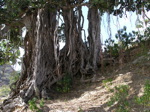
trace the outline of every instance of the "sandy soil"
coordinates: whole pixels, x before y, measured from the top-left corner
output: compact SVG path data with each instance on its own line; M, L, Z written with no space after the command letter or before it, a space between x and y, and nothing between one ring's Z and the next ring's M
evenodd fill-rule
M134 104L133 100L135 96L142 96L143 94L143 87L146 81L146 80L150 80L150 66L146 66L148 65L146 63L150 63L150 61L148 61L143 65L143 63L140 64L130 63L123 65L122 69L118 69L114 68L114 70L110 72L105 72L104 74L98 75L97 80L97 81L90 83L92 82L84 83L84 84L77 81L73 90L68 93L59 95L55 100L49 100L45 101L45 106L43 109L44 112L115 112L115 110L118 104L117 103L111 106L108 106L107 103L113 95L113 92L110 92L110 89L112 89L116 86L123 85L128 85L130 89L129 90L129 96L128 100L130 104L130 111L133 112L144 112L144 108L148 110L145 112L150 112L150 107L145 107ZM102 80L111 79L109 78L113 79L111 83L107 82L109 83L104 84Z
M135 104L134 100L135 96L142 96L144 88L143 90L144 85L147 80L150 80L150 55L147 57L140 57L135 60L133 60L129 63L125 64L121 67L121 69L118 67L111 67L105 70L103 74L98 74L96 78L95 82L80 83L80 81L75 81L75 83L72 90L68 93L60 94L56 94L55 97L57 97L53 100L47 100L45 101L45 105L42 110L44 112L115 112L115 108L116 109L118 105L117 101L114 105L110 106L109 107L107 103L114 94L115 93L110 91L112 88L113 90L115 86L124 85L128 85L129 87L129 94L128 98L130 110L130 112L150 112L150 106L148 107L149 106L146 107ZM105 82L103 81L108 79L112 79L112 82L104 83ZM28 108L27 112L32 112ZM15 112L20 112L20 110L16 110Z

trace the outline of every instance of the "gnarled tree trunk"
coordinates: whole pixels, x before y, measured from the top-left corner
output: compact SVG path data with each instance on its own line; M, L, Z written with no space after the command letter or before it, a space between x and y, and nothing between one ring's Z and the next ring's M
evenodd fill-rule
M23 102L27 103L32 97L36 96L40 98L45 96L50 90L52 85L62 78L66 73L73 77L77 74L79 74L83 76L88 74L92 75L96 73L98 61L100 64L100 52L101 48L100 37L100 22L99 13L98 9L93 7L89 9L88 18L89 22L89 26L88 33L89 33L88 40L88 45L83 41L82 36L82 32L83 24L80 19L83 18L81 7L80 5L77 10L71 9L67 10L62 8L63 13L63 17L65 24L65 30L66 43L63 49L59 51L57 45L57 11L52 11L47 7L40 9L36 11L31 15L27 15L24 19L25 26L26 26L28 31L24 41L25 49L25 54L23 60L22 71L20 79L15 83L17 88L12 88L12 90L10 98L4 101L3 111L16 108L16 104L22 104ZM83 78L84 81L84 77Z
M11 94L10 98L4 101L4 105L5 105L3 109L4 112L9 110L9 106L11 109L15 108L16 104L19 104L19 102L15 102L15 101L19 101L18 99L20 99L20 104L23 102L27 103L33 96L42 97L46 90L49 90L51 85L58 81L62 76L58 76L60 75L54 72L56 72L56 62L55 58L54 53L57 49L54 45L54 41L56 24L57 20L56 19L56 11L49 12L51 11L47 8L43 8L45 9L38 9L38 10L34 12L34 14L26 16L24 21L28 31L24 41L25 47L25 54L23 60L22 71L20 79L16 82L16 86L11 93ZM10 106L8 103L12 101L13 98L13 101Z
M63 10L63 17L65 24L65 33L66 41L66 45L63 50L67 52L64 53L65 52L61 52L65 54L63 54L63 57L66 57L66 60L63 60L63 65L64 63L65 68L64 70L69 72L72 76L76 75L76 74L81 72L82 69L84 69L85 61L86 61L85 59L87 51L87 49L84 43L83 42L80 28L81 26L80 27L80 22L76 16L78 15L75 15L75 10L74 12L72 8L71 10L67 11L69 10Z
M86 45L86 41L84 44L82 37L82 33L83 23L81 23L81 18L83 17L81 9L81 7L78 7L77 14L76 16L75 11L74 12L73 9L69 10L63 10L63 16L65 24L65 29L66 45L63 50L66 51L64 56L66 60L63 60L63 64L64 64L65 68L64 70L69 72L70 74L75 75L78 73L78 74L82 74L82 76L83 76L81 80L83 81L84 79L84 75L89 74L93 75L94 74L96 73L98 63L100 63L100 52L101 48L100 33L100 17L98 9L93 7L89 9L88 18L89 22L89 26L88 33L89 31L88 41L88 45Z
M99 12L97 8L91 7L90 9L89 7L88 17L89 23L88 30L89 36L88 36L89 52L89 64L93 70L95 73L95 71L97 68L97 64L100 63L100 54L101 48L100 33L100 16Z

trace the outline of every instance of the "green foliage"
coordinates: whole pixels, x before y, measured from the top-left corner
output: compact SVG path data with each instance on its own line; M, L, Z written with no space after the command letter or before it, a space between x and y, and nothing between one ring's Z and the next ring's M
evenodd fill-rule
M42 108L44 105L44 99L41 99L39 103L40 108Z
M24 13L28 12L33 12L38 8L42 8L48 5L51 10L55 9L54 10L62 8L64 6L68 7L65 5L68 4L76 6L76 4L82 3L84 2L88 2L85 0L80 0L82 1L74 0L69 0L71 1L63 0L1 0L0 5L0 11L1 13L0 18L0 22L4 24L6 23L10 23L16 21L14 20L19 20ZM90 3L90 5L93 5L99 8L102 13L107 12L112 14L116 16L118 16L116 15L122 16L124 11L137 11L140 15L142 11L143 13L143 6L148 12L150 8L150 3L145 0L126 0L128 1L122 0L91 0Z
M129 112L130 108L129 107L129 101L128 103L127 98L129 95L128 90L129 92L129 87L126 85L123 85L119 86L118 87L116 86L114 90L115 91L114 96L113 96L109 99L111 100L106 103L110 106L116 103L117 101L118 105L116 111L117 112Z
M29 108L33 111L37 111L35 112L39 111L39 109L36 103L37 99L35 98L31 99L33 100L29 100Z
M149 11L150 9L150 2L148 2L144 0L140 1L142 0L126 0L128 1L124 0L92 0L92 4L100 9L101 12L107 12L113 14L115 16L120 15L118 16L122 17L124 10L127 11L131 11L133 12L137 10L137 11L140 15L142 11L143 13L143 8L144 6L146 10Z
M135 38L133 34L131 33L128 34L126 31L127 27L126 29L126 26L124 26L123 29L118 30L118 33L114 36L116 36L116 40L117 38L119 42L118 43L120 48L123 49L128 49L129 48L129 44L130 46Z
M116 35L115 36L118 42L119 43L115 43L114 40L113 40L110 38L105 41L106 49L105 47L105 52L109 54L110 54L110 56L114 57L118 57L119 55L120 49L121 51L124 50L122 51L128 50L131 45L132 47L132 44L135 38L135 33L127 33L126 30L127 29L124 25L124 28L119 30L118 31Z
M32 98L34 99L29 100L28 105L29 103L29 108L34 112L42 112L41 108L44 106L44 100L43 99L39 100L39 103L37 98Z
M129 104L128 101L125 101L121 103L116 110L116 112L130 112Z
M109 79L103 80L102 83L105 84L110 82L111 84L112 80L110 77Z
M148 27L144 30L143 34L142 32L138 32L132 31L135 36L136 38L137 36L136 42L138 45L139 47L140 45L141 50L138 54L138 56L141 56L147 54L147 53L149 49L148 44L149 46L150 38L150 27Z
M4 39L5 40L1 40L0 43L0 65L4 65L3 64L11 62L12 64L16 63L17 59L18 58L20 54L19 47L15 47L15 45L8 40Z
M111 90L109 86L110 85L112 85L112 81L114 81L110 78L108 79L102 81L102 82L107 89L111 92L113 92L112 88Z
M7 96L9 94L10 90L9 86L7 85L2 85L4 86L0 87L0 97Z
M103 80L102 83L103 83L105 87L109 89L109 85L113 84L112 83L112 79L110 77L109 79Z
M109 54L113 57L117 57L119 54L118 50L119 52L119 48L118 44L114 43L114 39L113 41L110 37L109 39L106 39L105 43L106 49L105 47L105 52Z
M126 51L130 48L134 46L135 42L136 43L140 46L141 46L142 51L142 55L143 53L147 53L148 49L146 46L147 41L149 41L150 39L149 34L150 36L150 27L147 27L143 34L138 33L140 32L132 31L132 33L127 33L126 30L127 29L124 25L124 28L119 30L118 31L118 32L115 36L118 42L119 43L115 43L114 40L113 40L110 38L105 41L105 47L106 45L105 52L108 54L112 57L117 57L119 56L119 52L122 51Z
M105 41L105 46L106 46L105 50L106 54L108 54L112 57L117 57L119 56L119 52L122 51L126 51L130 48L135 46L138 45L141 47L141 52L139 52L140 54L138 55L143 55L143 53L147 53L148 49L147 45L150 43L148 43L150 40L150 27L147 27L142 34L142 32L140 32L132 31L131 33L127 33L126 29L128 29L124 26L122 29L118 30L117 34L115 36L118 42L119 43L115 43L113 39L110 38ZM146 23L149 24L149 23L150 22Z
M150 108L150 81L148 80L147 80L144 86L144 92L143 96L139 97L137 97L135 98L135 102L140 105L147 106L149 106Z
M118 15L122 16L123 10L120 8L121 9L117 8L119 9L115 8L119 5L123 5L124 2L122 1L118 2L120 1L110 0L92 0L92 4L97 7L99 8L99 9L102 13L106 12L111 13L116 16L117 15Z
M146 42L144 41L150 40L150 26L148 27L143 31L142 32L136 31L132 31L135 36L136 37L137 37L136 43L137 42L138 44L142 44L140 43L144 44ZM141 28L145 29L144 28L144 26L143 22L139 21L138 22L137 24L136 22L136 27ZM145 20L147 25L150 25L150 21L149 20Z
M60 92L65 93L70 91L72 86L72 77L68 74L66 74L61 80L57 82L56 87L56 91Z

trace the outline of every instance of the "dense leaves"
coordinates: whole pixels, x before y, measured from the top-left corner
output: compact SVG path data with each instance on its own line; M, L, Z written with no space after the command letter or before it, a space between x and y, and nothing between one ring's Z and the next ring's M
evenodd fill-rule
M92 2L94 6L98 7L99 8L101 12L106 12L111 13L116 16L119 15L121 18L123 14L126 11L133 11L131 12L137 11L137 13L142 14L140 13L144 11L145 8L148 12L150 9L150 2L146 0L93 0Z
M126 27L124 25L124 28L117 31L119 32L116 34L116 39L120 40L119 41L120 47L121 45L124 49L128 49L129 48L129 44L130 46L135 38L133 34L131 33L128 34L126 31Z
M14 60L14 57L18 57L16 55L12 56L13 54L11 53L15 53L21 44L20 42L21 36L21 30L24 25L22 20L24 16L25 15L29 15L41 8L43 8L48 7L50 11L58 10L59 14L63 14L61 10L62 9L68 9L75 8L79 6L85 5L90 8L91 7L97 7L102 13L100 14L107 12L116 16L118 15L121 17L127 11L131 11L135 12L135 11L139 14L143 13L150 10L150 2L147 0L66 0L17 0L1 0L0 3L0 25L1 31L3 30L2 26L4 25L8 27L8 28L9 29L4 32L6 35L1 35L0 39L4 39L8 40L7 45L8 44L5 48L1 49L0 53L1 57L1 62L4 58L4 60L10 61ZM124 47L128 47L131 41L134 40L133 36L137 33L135 32L127 34L126 32L126 28L124 26L124 28L118 31L118 35L116 35L116 36ZM58 28L58 37L64 41L65 41L65 37L64 32L65 25L64 23L59 27ZM147 29L144 33L144 35L149 35L149 29ZM118 49L118 45L113 43L115 47L115 51L116 50ZM5 47L2 44L2 43L7 44L2 40L1 40L1 47ZM142 36L138 36L141 38L139 38L141 41ZM9 34L9 38L8 39L8 34ZM10 53L7 52L10 51Z
M20 19L24 13L29 12L27 13L34 11L35 9L44 7L49 4L51 4L48 6L52 9L57 7L59 9L63 7L70 8L69 4L70 5L72 5L72 8L77 6L78 5L82 3L86 3L87 2L88 4L86 5L90 4L96 7L98 7L101 12L107 12L111 13L115 15L119 15L122 16L123 12L126 11L136 11L140 14L146 9L148 12L150 9L150 2L146 0L93 0L89 2L89 4L88 1L88 0L51 0L1 0L0 3L0 23L6 23L14 21L17 19Z
M10 63L15 64L19 55L20 55L19 47L15 47L17 46L15 45L8 40L4 39L6 40L1 40L0 43L0 65L2 65L6 63Z

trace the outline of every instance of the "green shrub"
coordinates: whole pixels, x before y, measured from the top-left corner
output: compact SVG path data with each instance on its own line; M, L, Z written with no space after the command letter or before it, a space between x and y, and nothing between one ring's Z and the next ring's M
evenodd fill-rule
M135 36L132 31L132 33L127 33L126 29L127 29L125 25L122 29L118 30L116 35L115 36L117 40L118 38L119 43L118 41L119 47L119 48L124 50L128 50L130 45L132 45L133 42L135 38Z
M108 79L102 81L102 82L107 89L112 92L114 91L111 89L110 89L109 85L112 85L112 79L110 78Z
M102 83L105 84L110 82L111 84L112 80L110 77L109 79L103 80Z
M144 92L143 96L139 97L137 97L135 98L135 102L140 105L146 106L150 107L150 81L146 81L145 85L144 86Z
M128 95L129 97L128 90L129 92L129 87L126 85L123 85L119 86L118 87L116 86L114 90L115 92L114 96L113 96L109 99L111 100L107 102L108 106L110 106L116 103L116 101L118 105L116 109L116 112L129 112L130 109L128 100L127 99Z
M64 93L69 92L72 86L72 79L70 75L68 74L66 74L61 80L56 83L56 91Z
M19 48L19 44L16 45L15 43L10 40L5 39L1 39L0 42L0 65L4 65L4 64L12 62L10 63L15 64L17 62L17 58L19 58L20 52Z
M118 57L119 53L119 48L118 44L115 44L114 41L114 39L113 41L110 37L109 39L106 39L105 43L106 47L105 50L106 54L108 54L112 56L113 57Z
M39 100L39 103L37 98L32 98L34 99L29 100L28 105L29 103L29 108L34 112L42 112L41 108L44 106L44 100L43 99Z

